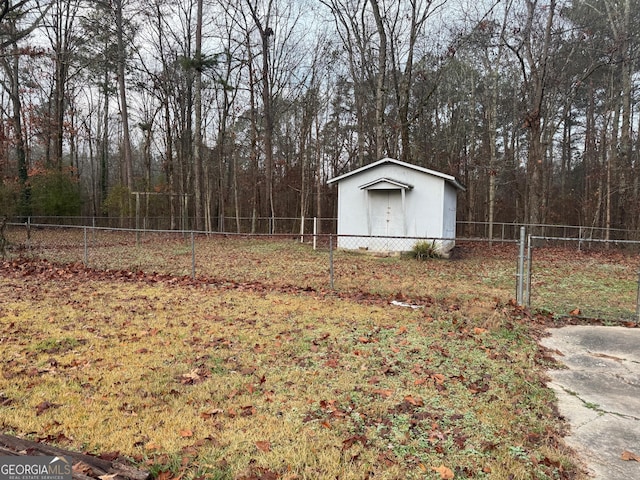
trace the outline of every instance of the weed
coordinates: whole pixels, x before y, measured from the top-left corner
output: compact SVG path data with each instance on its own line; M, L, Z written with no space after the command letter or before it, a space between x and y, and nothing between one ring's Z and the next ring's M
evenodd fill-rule
M600 411L600 405L592 402L585 402L587 401L583 402L585 407L596 411Z
M521 461L529 462L529 457L527 451L521 446L510 446L509 449L509 453L515 458Z
M411 253L412 257L416 259L421 261L430 259L439 258L441 257L441 255L435 240L430 242L428 241L420 241L415 244L412 249Z
M33 351L38 352L51 354L58 353L62 353L77 348L80 343L77 338L67 337L58 339L54 338L48 338L39 342L33 346Z

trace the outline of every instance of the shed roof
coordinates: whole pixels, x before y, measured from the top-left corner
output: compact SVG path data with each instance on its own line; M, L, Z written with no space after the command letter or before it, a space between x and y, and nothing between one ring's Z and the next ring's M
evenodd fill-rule
M453 176L429 169L390 158L384 158L380 160L351 171L342 175L333 178L327 181L328 184L338 182L348 177L358 174L362 172L379 166L385 164L395 164L410 169L423 173L435 176L441 178L459 190L466 191L465 187Z

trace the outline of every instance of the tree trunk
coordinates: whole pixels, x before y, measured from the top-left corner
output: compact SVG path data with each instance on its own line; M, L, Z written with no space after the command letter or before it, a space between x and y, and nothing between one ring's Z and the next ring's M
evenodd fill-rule
M261 79L263 110L264 121L263 126L264 130L263 139L265 158L265 173L266 201L268 206L269 224L268 230L270 234L275 232L275 214L273 192L273 168L274 164L273 155L273 141L274 123L272 107L272 98L270 68L270 48L269 50L270 37L275 34L269 25L270 11L266 12L266 17L263 23L259 17L256 7L251 2L251 0L246 0L250 9L252 17L261 37L262 63Z
M379 40L378 65L378 74L376 86L375 117L376 160L383 158L385 150L385 135L384 129L385 119L384 115L385 107L385 91L386 75L387 53L387 37L384 24L379 9L378 0L369 0L374 14Z
M202 198L204 179L202 177L203 164L202 155L202 71L203 67L202 46L202 42L203 0L197 0L197 5L195 42L195 87L194 98L195 120L194 131L195 135L193 149L194 171L194 200L195 230L202 230L203 206L203 198Z
M126 55L124 37L123 0L114 0L113 3L115 11L117 46L117 72L120 102L122 129L123 183L131 193L134 189L133 164L132 151L130 137L129 119L125 73Z
M22 122L22 105L20 89L20 57L17 52L18 46L14 42L13 47L13 55L8 57L4 55L1 59L3 68L9 80L9 95L12 105L12 126L14 137L14 142L20 188L20 202L17 213L22 216L26 216L30 215L30 190L28 184L28 168L26 144ZM11 32L15 32L15 24L10 23Z
M527 20L525 50L525 58L531 73L526 81L529 85L529 110L524 123L529 130L529 149L527 161L528 187L527 203L528 215L528 222L532 224L539 224L543 223L545 216L543 201L544 201L543 169L545 164L545 148L542 141L543 133L542 129L543 109L546 88L548 81L548 66L551 44L551 33L556 7L556 0L551 0L547 10L546 24L539 56L534 55L532 45L534 34L531 30L531 25L537 13L536 8L537 1L527 0L528 15Z

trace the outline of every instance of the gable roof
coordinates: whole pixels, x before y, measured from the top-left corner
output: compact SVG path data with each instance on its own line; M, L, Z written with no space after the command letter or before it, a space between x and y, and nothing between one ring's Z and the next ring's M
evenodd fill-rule
M386 177L382 177L375 180L369 182L360 186L359 188L362 189L388 188L409 190L413 189L413 185Z
M358 174L362 172L379 166L385 164L394 164L416 171L441 178L459 190L465 191L467 189L453 176L401 161L390 158L384 158L380 160L364 166L342 175L333 178L327 181L327 184L338 182L348 177Z

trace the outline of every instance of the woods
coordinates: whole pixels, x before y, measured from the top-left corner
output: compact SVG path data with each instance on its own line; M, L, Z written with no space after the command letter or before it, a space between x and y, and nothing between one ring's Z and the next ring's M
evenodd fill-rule
M277 219L285 217L335 217L335 193L326 180L387 156L456 176L468 189L458 200L458 220L565 224L606 228L640 229L640 200L638 88L638 32L632 27L640 22L640 5L630 0L595 0L589 3L566 0L508 0L499 2L350 0L178 0L120 0L93 2L82 0L4 0L0 6L0 213L12 216L47 215L134 217L136 191L146 215L167 217L167 228L189 227L208 231L275 232Z

